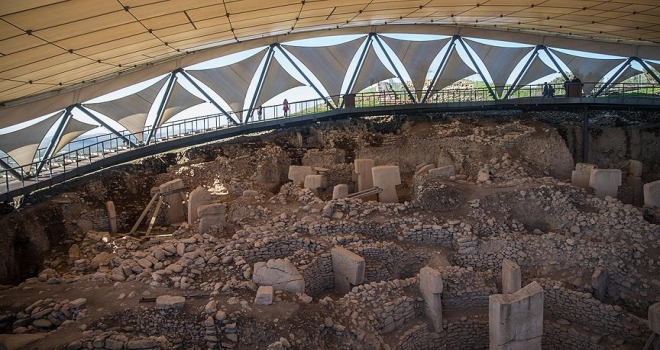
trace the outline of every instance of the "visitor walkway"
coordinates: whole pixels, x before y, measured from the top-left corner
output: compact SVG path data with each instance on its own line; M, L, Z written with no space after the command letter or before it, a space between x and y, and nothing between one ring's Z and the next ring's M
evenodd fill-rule
M142 140L142 136L109 134L75 141L53 157L22 167L12 162L9 157L0 159L11 168L0 170L0 202L20 201L21 196L43 189L82 175L109 167L171 150L284 127L302 126L314 122L355 117L386 115L411 115L429 113L510 110L581 110L592 109L615 110L660 110L660 86L649 84L642 86L638 84L634 87L628 86L610 87L610 93L592 97L563 97L562 86L557 86L557 97L549 98L541 97L541 86L533 86L518 90L509 99L494 100L488 89L447 89L437 92L424 102L412 102L406 92L376 92L289 103L290 113L285 117L281 105L264 107L260 118L256 112L245 111L236 119L243 120L243 124L235 125L229 124L229 116L217 114L184 120L164 125L155 131L156 137L148 144L141 144L136 140ZM328 100L341 101L338 108L327 104Z

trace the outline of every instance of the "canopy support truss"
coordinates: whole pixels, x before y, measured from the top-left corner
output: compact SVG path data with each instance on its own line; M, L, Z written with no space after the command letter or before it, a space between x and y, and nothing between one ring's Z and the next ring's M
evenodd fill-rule
M454 35L451 40L447 46L447 49L429 85L421 102L425 104L442 71L451 53L455 46L455 42L460 36Z
M540 46L540 48L545 52L550 59L561 74L566 81L568 81L569 77L559 64L555 58L545 45Z
M594 97L596 97L600 95L611 83L615 81L615 80L623 71L623 70L635 59L631 57L626 60L612 76L606 81L594 95Z
M92 113L80 104L77 104L73 106L73 107L77 108L102 126L110 131L117 136L124 140L125 142L133 147L137 147L138 146L127 137L123 134L119 132L99 118Z
M244 123L246 123L251 119L253 115L256 102L260 92L269 66L273 57L274 53L274 49L275 44L269 45L269 47L263 67L254 93L249 105L248 114L245 119Z
M7 172L20 181L24 181L25 178L20 174L17 171L4 161L0 159L0 167L4 168Z
M373 34L374 40L379 46L387 59L391 66L394 70L397 76L407 92L411 100L412 101L416 101L416 99L414 95L411 91L397 68L394 64L390 56L385 49L385 48L380 39L374 32Z
M280 44L275 44L279 50L284 56L302 76L306 81L309 85L325 102L329 109L335 109L330 102L324 94L322 94L315 84L314 85L309 78L292 59L288 53L282 48Z
M488 89L489 93L494 100L498 100L497 96L494 91L490 84L486 79L481 69L477 64L476 61L463 40L459 38L458 40L469 58L478 73Z
M176 80L176 71L173 71L170 76L166 87L165 94L162 99L158 109L156 119L155 119L145 144L149 144L152 138L154 137L159 124L159 122L162 118L164 111L166 105L170 98L173 87Z
M527 71L529 67L533 61L538 55L538 52L540 48L539 46L536 46L533 51L531 55L525 64L523 68L519 73L515 79L513 83L503 98L504 100L508 99L515 89L519 82Z
M365 41L365 45L361 53L356 67L352 75L346 90L345 94L349 94L351 91L354 85L358 75L363 65L363 63L372 41L372 34L371 32ZM343 98L339 108L343 108L344 104L344 100Z
M235 119L224 109L205 91L182 69L175 71L182 76L202 94L206 99L226 116L228 123L232 123L237 126L241 123Z
M660 79L646 63L641 59L636 57L632 58L639 63L656 81L656 82L660 84Z
M61 121L58 126L53 137L50 142L47 149L37 167L33 176L38 177L44 165L50 160L52 151L56 146L60 140L64 129L69 122L72 115L72 110L75 106L69 106L66 110Z

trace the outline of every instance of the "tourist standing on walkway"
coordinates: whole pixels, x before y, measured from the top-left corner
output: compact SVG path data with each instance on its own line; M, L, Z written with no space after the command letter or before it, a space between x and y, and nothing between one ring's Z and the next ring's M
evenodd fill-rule
M258 120L262 120L262 116L263 112L262 106L261 104L258 108L257 112L258 116Z
M288 116L289 106L288 100L285 98L283 102L283 107L284 117L286 117Z

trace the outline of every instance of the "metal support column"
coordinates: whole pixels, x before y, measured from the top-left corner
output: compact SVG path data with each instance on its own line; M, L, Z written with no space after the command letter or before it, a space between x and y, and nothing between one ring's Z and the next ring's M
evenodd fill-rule
M585 111L585 113L583 117L583 128L582 153L582 162L584 163L588 163L588 159L589 137L589 118Z
M374 35L375 41L379 46L386 57L388 61L393 68L397 76L400 80L408 94L411 100L411 101L416 102L416 100L415 96L410 90L396 66L395 66L393 61L390 56L385 49L384 45L382 43L379 38L375 33Z
M331 109L335 109L325 95L323 95L320 91L311 81L307 76L292 59L286 51L279 44L275 44L275 45L284 56L294 67L303 77L307 82L324 101L330 110Z
M161 119L164 112L164 108L169 100L174 84L176 80L176 71L170 75L166 89L165 94L162 99L157 112L156 118L153 124L146 141L145 144L149 144L151 140L155 135L159 122Z
M356 68L353 73L346 90L345 94L349 94L353 87L358 74L363 65L366 54L371 44L372 39L372 35L375 33L370 33L368 37L365 41L365 45L363 50L359 58ZM344 101L343 98L339 108L343 108Z
M529 67L533 61L538 55L539 46L536 46L527 62L525 64L523 68L515 79L512 85L507 92L503 98L504 99L508 99L513 92L525 73L526 73L529 68Z
M565 80L569 80L569 78L568 76L558 63L554 57L551 53L546 46L541 46L540 48L545 51L547 55L562 75Z
M79 104L77 104L73 106L73 107L77 108L102 126L109 130L110 131L117 136L121 138L126 142L134 147L138 146L127 137L116 130L103 121L88 110L83 106Z
M235 125L240 125L240 122L231 117L231 115L222 108L214 99L195 82L183 69L178 69L180 70L175 71L182 76L201 93L202 93L205 98L226 116L228 121L232 122Z
M444 67L448 59L448 58L455 46L455 42L459 37L458 35L454 35L448 45L448 47L429 85L421 102L422 103L426 103L427 100L440 75L444 69Z
M266 73L274 54L273 43L269 48L267 53L265 62L261 73L254 93L250 103L247 117L243 120L245 125L253 115L256 102L261 90Z
M470 52L467 46L463 40L459 38L458 40L468 56L481 78L483 80L487 87L492 98L497 101L498 100L497 96L492 88L485 78L485 76L478 65L477 65L476 61Z
M71 118L71 112L74 106L67 107L62 119L59 124L57 128L53 137L49 143L48 147L43 157L37 167L34 176L37 177L46 163L52 157L51 153L54 149L62 137L62 133L64 129L69 122Z
M632 58L639 63L656 81L659 85L660 83L660 79L652 70L642 59L636 57Z
M624 63L615 73L616 74L612 75L610 79L603 84L600 88L594 95L594 98L598 96L613 82L634 59L633 57L629 57Z
M3 168L19 181L24 181L25 178L20 174L13 168L5 162L4 161L0 159L0 167L2 167Z

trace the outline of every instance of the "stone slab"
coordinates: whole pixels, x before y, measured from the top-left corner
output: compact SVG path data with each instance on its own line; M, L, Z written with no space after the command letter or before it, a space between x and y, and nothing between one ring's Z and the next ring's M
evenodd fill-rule
M325 177L322 175L307 175L305 178L303 187L311 190L316 193L317 193L318 189L321 188L325 187Z
M294 182L294 184L299 185L304 184L305 178L308 175L315 175L316 173L312 167L308 166L302 166L290 165L288 173L288 179Z
M199 230L201 234L208 232L212 226L224 227L226 220L226 204L222 203L215 203L213 204L209 204L198 207L197 212L199 219Z
M181 296L162 295L156 298L156 308L159 310L179 310L184 308L185 301L185 297Z
M572 170L571 180L571 184L574 186L582 188L589 188L589 184L591 173L591 171Z
M359 192L374 187L373 180L372 169L375 165L375 161L372 159L354 159L354 171L357 176L357 191Z
M502 294L515 293L521 289L521 269L517 263L509 259L504 259L502 263Z
M30 345L46 337L49 333L36 333L34 334L0 334L0 349L4 350L8 350L31 349Z
M332 262L335 279L335 289L340 292L347 293L354 285L358 285L364 282L365 270L366 264L364 258L342 247L336 246L331 251Z
M198 218L198 208L205 205L209 204L212 198L211 194L204 187L199 186L195 190L191 191L188 197L188 223L192 225Z
M435 332L442 332L443 328L442 302L441 297L443 290L443 282L440 272L427 266L421 269L419 274L420 282L420 291L425 303L425 315L433 322Z
M117 216L115 206L113 201L106 201L105 205L109 220L110 232L113 233L117 233Z
M643 188L644 198L644 207L653 207L660 208L660 180L644 184Z
M336 199L345 198L347 197L349 193L349 189L347 184L339 184L333 187L333 195L332 199Z
M652 332L653 332L660 335L660 302L654 304L649 307L648 312L648 316L649 326Z
M258 262L254 264L253 282L260 286L272 286L275 290L279 290L297 293L304 293L305 285L304 279L297 269L290 261L283 259L272 259L265 262Z
M446 165L448 166L443 166L429 170L428 173L432 175L444 178L448 178L452 176L455 176L455 169L454 165Z
M260 286L257 291L256 296L254 302L254 304L259 305L269 305L273 303L274 288L271 286Z
M183 198L180 191L163 196L163 201L167 204L166 209L168 224L184 222L187 219L184 214ZM175 179L159 186L160 193L167 193L184 188L184 182L180 179Z
M502 294L490 295L489 300L489 350L518 350L527 349L531 350L540 349L543 331L543 301L544 293L542 287L535 281L515 293L506 295Z
M395 186L401 184L400 172L398 166L390 165L385 166L372 167L373 181L373 185L382 189L378 196L380 202L389 203L398 203L398 198Z
M604 198L608 196L615 198L617 197L618 189L622 182L621 169L593 169L590 175L589 186L594 189L594 195L600 198Z

